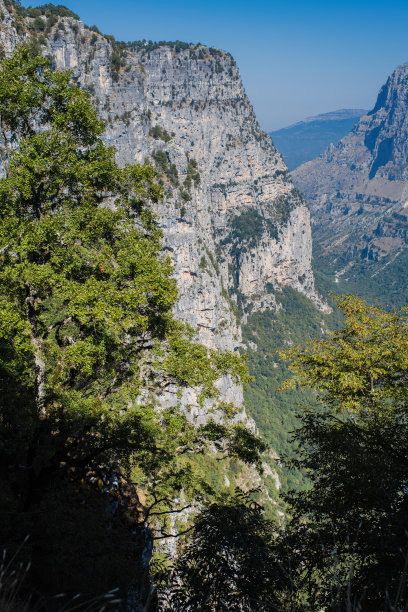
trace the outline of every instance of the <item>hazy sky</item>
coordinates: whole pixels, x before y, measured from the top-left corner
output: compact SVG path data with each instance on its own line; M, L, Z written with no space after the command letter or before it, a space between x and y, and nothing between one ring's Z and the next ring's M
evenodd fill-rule
M408 1L346 0L272 0L268 2L253 0L187 0L67 0L64 4L73 10L89 25L96 24L105 34L113 34L119 40L179 40L210 45L229 51L237 61L246 90L262 127L267 131L288 125L309 116L342 108L371 108L374 104L379 88L397 65L408 60ZM44 4L40 1L22 2L25 6Z

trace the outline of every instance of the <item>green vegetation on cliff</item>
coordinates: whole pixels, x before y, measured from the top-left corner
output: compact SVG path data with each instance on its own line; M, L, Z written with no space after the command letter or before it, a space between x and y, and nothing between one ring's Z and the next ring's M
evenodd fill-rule
M408 302L408 254L406 249L402 249L397 253L388 255L377 261L372 261L364 257L354 258L352 253L336 258L335 263L330 255L325 255L319 245L315 243L314 247L315 257L315 277L322 286L338 294L350 293L361 296L370 303L378 302L386 308L399 308ZM345 269L344 273L336 277L336 272L340 269Z
M20 47L13 56L3 61L0 73L0 125L4 139L1 154L6 175L0 180L0 414L1 542L13 554L29 532L31 539L20 555L32 564L28 580L36 591L48 596L60 592L100 593L117 586L125 598L129 589L147 587L143 553L168 524L159 518L180 510L182 490L192 500L204 500L213 488L203 469L199 478L194 469L196 455L207 454L258 465L265 445L241 425L232 423L235 408L220 401L216 381L228 373L236 382L247 379L245 363L237 354L210 350L194 341L194 332L171 315L177 296L171 263L161 252L161 234L150 206L163 195L151 165L118 167L114 150L101 142L104 125L98 118L87 91L79 89L68 72L53 71L45 58L32 56L28 47ZM211 399L220 417L197 426L178 405L184 388L194 389L199 406ZM159 397L169 388L172 401L162 406Z
M191 538L176 561L173 572L160 592L161 610L182 609L292 612L371 611L402 612L407 609L406 573L408 544L406 530L408 515L407 493L408 471L408 394L406 381L408 365L408 308L392 314L370 306L351 295L337 300L345 318L345 326L325 338L294 346L284 353L295 378L287 382L288 387L304 388L315 393L316 405L301 413L295 435L297 454L287 461L290 467L305 471L310 486L301 492L292 491L283 496L287 504L288 520L283 528L265 518L250 494L239 493L204 510L195 522Z
M299 423L298 416L300 408L305 404L315 404L314 394L301 388L282 392L279 387L288 375L287 365L281 360L279 353L284 348L303 343L313 338L322 338L332 329L341 324L341 316L335 309L331 315L326 315L319 311L309 299L293 289L286 287L276 293L278 307L276 311L269 310L252 314L243 329L243 339L247 346L248 364L250 373L254 379L248 386L245 392L245 399L248 412L254 419L262 435L274 451L281 457L294 455L296 449L290 442L291 434ZM303 481L301 474L278 468L284 490L299 486Z

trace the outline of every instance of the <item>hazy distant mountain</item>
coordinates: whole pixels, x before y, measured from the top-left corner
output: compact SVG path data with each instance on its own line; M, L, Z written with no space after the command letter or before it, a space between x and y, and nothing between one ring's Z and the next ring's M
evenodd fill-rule
M367 111L362 109L343 109L307 118L300 122L270 133L274 143L283 156L288 168L292 170L303 163L313 159L322 153L331 144L335 144L349 132L357 122Z
M397 68L380 91L375 106L337 145L329 147L321 156L300 166L292 174L297 186L307 198L311 211L314 230L314 247L315 261L338 280L340 290L360 292L380 298L384 303L393 304L407 303L408 299L408 62ZM346 287L340 287L344 280Z

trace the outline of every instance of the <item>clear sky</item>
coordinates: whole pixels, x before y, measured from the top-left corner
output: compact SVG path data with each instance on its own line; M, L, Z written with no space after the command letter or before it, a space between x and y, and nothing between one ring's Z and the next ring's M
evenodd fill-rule
M309 116L342 108L371 108L374 104L379 88L397 65L408 60L408 0L325 0L264 0L143 0L68 0L60 2L71 8L88 25L96 24L102 32L113 35L119 40L179 40L210 45L229 51L237 61L246 90L262 127L267 131L288 125ZM43 5L44 1L21 2L25 6Z

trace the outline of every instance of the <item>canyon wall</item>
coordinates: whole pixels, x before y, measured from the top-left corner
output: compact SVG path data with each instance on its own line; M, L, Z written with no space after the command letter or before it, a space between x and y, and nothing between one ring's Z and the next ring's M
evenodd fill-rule
M340 276L353 274L353 268L362 261L371 262L370 268L375 276L385 266L391 265L395 259L407 251L408 235L408 62L398 67L380 90L375 106L369 113L362 117L354 129L335 146L331 146L319 157L294 170L293 175L296 184L305 195L311 208L315 237L323 254L334 263L335 273Z
M311 268L311 234L308 209L293 184L284 162L267 134L261 130L242 84L237 66L230 54L215 48L183 43L135 43L124 45L87 27L75 17L54 18L21 16L1 0L2 19L0 41L8 55L19 40L28 40L44 53L49 54L57 69L69 69L78 83L92 93L99 113L106 122L105 142L117 148L118 163L123 164L149 160L159 169L166 196L156 210L163 233L163 249L172 258L179 291L176 315L197 329L199 339L208 346L228 350L238 350L241 345L241 324L251 312L276 307L275 294L279 287L288 285L302 292L319 304ZM226 379L219 382L224 399L241 405L243 390Z

